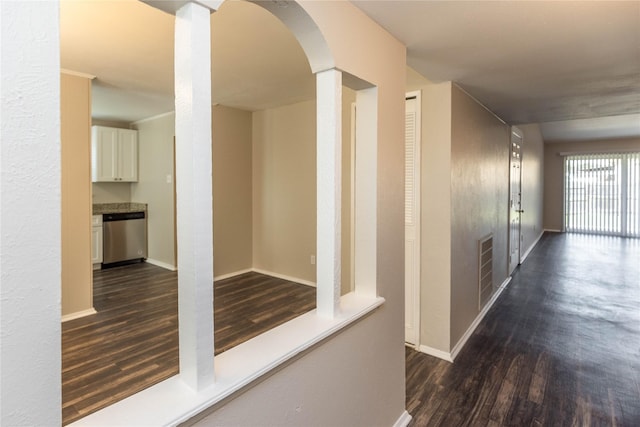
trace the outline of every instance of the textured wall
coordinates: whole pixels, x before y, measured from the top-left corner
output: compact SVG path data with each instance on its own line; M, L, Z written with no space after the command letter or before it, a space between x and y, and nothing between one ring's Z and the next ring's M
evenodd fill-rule
M478 240L493 232L493 284L496 289L507 277L509 158L510 127L503 123L476 101L454 85L452 94L451 187L451 345L455 346L479 313L478 304Z
M61 278L61 200L60 113L59 15L57 2L16 2L0 1L0 59L2 66L0 85L0 232L0 426L32 426L61 425L61 359L60 354Z

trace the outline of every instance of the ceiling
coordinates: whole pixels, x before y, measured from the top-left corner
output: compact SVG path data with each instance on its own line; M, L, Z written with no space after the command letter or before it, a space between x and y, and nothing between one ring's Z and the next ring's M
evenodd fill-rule
M410 68L432 82L453 81L510 124L540 123L545 140L559 140L640 136L640 1L588 1L414 1L356 0L352 2L407 46L407 61ZM61 0L61 63L63 68L96 76L93 87L93 112L95 118L131 122L173 110L173 17L135 0L104 1ZM304 53L291 33L272 15L260 7L246 2L227 0L212 17L212 93L213 102L249 110L257 110L314 98L315 84Z

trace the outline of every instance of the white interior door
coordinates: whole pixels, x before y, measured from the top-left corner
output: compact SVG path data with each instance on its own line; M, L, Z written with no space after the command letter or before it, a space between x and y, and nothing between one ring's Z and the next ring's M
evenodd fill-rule
M420 294L420 148L420 92L407 93L406 106L405 133L405 341L409 344L417 346L419 342Z
M521 215L523 212L521 208L521 174L522 152L523 137L521 132L517 128L512 128L510 154L510 200L509 204L510 208L509 215L509 273L510 275L520 262L521 230Z

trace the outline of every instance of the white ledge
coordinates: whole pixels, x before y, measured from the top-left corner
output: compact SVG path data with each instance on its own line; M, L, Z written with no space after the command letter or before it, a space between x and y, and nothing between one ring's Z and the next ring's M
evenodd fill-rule
M322 318L313 310L256 337L215 357L215 366L216 380L212 386L200 392L196 392L181 381L179 374L121 401L70 424L70 426L126 426L139 425L172 426L185 421L224 399L328 337L360 319L384 303L384 297L365 297L350 293L340 299L340 312L332 319Z

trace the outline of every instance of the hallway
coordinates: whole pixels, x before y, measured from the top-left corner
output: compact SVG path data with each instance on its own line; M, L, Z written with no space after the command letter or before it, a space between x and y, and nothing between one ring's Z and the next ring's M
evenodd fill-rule
M412 426L524 426L577 425L640 426L640 239L627 239L615 237L546 233L522 266L515 271L511 282L452 364L406 348L407 409L413 417Z

